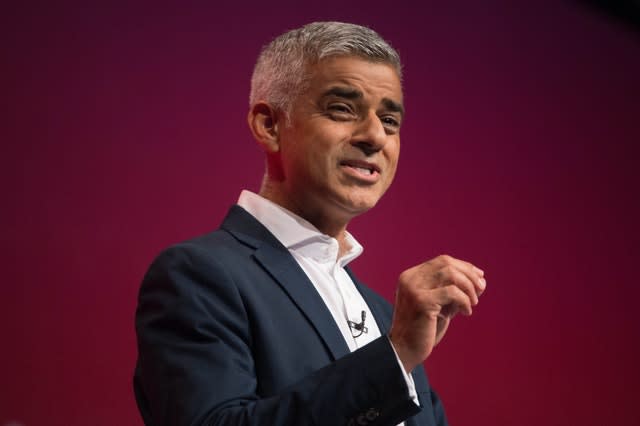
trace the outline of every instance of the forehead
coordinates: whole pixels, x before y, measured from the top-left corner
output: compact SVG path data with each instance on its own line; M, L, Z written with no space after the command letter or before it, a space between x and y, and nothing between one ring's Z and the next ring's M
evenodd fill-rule
M348 56L333 56L308 66L307 71L309 95L317 95L324 92L334 86L352 87L361 91L366 96L388 98L396 102L402 102L402 89L399 76L394 66L387 63L369 61L358 57Z

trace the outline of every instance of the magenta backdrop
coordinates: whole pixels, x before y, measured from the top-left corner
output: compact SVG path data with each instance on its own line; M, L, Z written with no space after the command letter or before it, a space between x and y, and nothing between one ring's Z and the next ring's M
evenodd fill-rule
M640 425L640 322L638 318L640 241L640 184L637 172L640 136L640 34L571 2L424 2L412 8L399 2L332 0L303 5L299 2L163 2L86 6L90 2L4 7L2 29L2 141L1 148L2 240L0 425L15 421L25 425L96 426L141 425L130 388L136 353L133 320L138 284L148 264L163 246L214 229L242 188L258 189L263 160L245 125L250 70L261 44L283 31L314 20L345 20L373 26L399 49L404 59L407 114L399 173L393 187L376 209L353 222L351 229L367 248L354 267L363 279L391 301L398 272L442 252L471 260L486 270L490 287L472 318L457 318L446 339L426 363L433 384L442 393L452 425Z

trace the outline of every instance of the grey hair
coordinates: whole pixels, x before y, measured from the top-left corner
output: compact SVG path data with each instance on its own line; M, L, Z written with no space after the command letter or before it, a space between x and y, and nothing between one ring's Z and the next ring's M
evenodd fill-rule
M265 101L288 116L293 102L306 88L308 80L308 66L318 63L322 59L332 56L355 56L373 62L388 64L395 68L399 78L402 79L402 66L398 52L376 32L366 27L349 23L335 22L314 22L282 34L262 49L254 69L251 81L250 106L259 101Z

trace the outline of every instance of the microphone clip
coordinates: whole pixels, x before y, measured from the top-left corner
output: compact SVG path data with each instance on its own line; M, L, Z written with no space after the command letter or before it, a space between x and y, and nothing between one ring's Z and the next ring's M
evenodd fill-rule
M364 310L361 313L361 322L359 323L354 322L349 320L347 320L347 322L350 328L352 336L356 338L360 336L364 333L368 333L368 329L365 325L366 313Z

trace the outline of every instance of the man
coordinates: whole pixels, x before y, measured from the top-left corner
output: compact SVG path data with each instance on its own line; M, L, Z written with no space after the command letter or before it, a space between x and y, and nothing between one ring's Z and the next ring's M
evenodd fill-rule
M373 207L392 182L397 164L403 114L400 60L395 50L372 30L351 24L328 22L311 24L284 34L263 49L253 74L248 122L253 135L266 153L266 172L259 196L244 190L218 231L167 249L152 264L141 287L136 320L139 354L134 383L138 406L147 425L397 425L445 425L446 419L441 403L429 385L421 364L444 335L450 321L458 312L469 315L486 285L482 271L469 263L444 255L403 272L399 277L395 309L356 279L346 265L363 250L346 228L351 219Z

